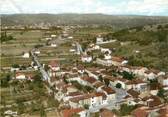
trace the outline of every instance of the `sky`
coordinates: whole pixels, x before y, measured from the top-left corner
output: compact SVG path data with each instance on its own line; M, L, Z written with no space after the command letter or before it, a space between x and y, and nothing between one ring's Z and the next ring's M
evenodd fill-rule
M0 14L6 14L25 13L49 13L53 14L70 13L100 13L114 15L139 15L158 16L168 16L168 0L0 0Z

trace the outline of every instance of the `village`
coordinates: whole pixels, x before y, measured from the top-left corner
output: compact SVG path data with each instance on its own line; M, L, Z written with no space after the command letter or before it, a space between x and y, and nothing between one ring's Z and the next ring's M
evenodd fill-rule
M116 48L111 49L106 47L102 47L102 45L119 41L116 39L105 39L101 34L97 35L94 41L90 42L90 41L85 45L78 40L73 36L73 27L64 26L62 31L57 34L49 33L45 38L46 45L40 46L33 48L28 51L24 51L20 57L28 60L30 65L25 67L17 64L9 67L2 67L2 71L6 72L6 69L12 73L11 86L22 84L19 88L23 89L33 82L37 83L39 88L38 90L39 94L37 95L45 95L50 96L50 100L55 100L59 103L51 107L57 107L57 116L60 117L113 117L123 116L140 117L167 117L168 105L167 107L168 93L168 73L155 69L142 66L132 66L128 64L129 60L123 56L117 56L112 53ZM41 61L42 56L44 60L45 51L44 48L46 46L48 51L47 57L53 54L50 48L56 50L62 47L65 44L69 46L66 52L59 54L67 54L66 58L57 57L57 59L50 59L46 58L45 61ZM10 109L11 105L6 105L4 101L4 105L0 108L10 108L4 111L3 115L15 116L24 115L24 112L18 112ZM52 108L47 108L44 103L44 112L50 110ZM61 62L69 59L69 63ZM23 104L27 103L29 106L29 101L26 100ZM14 92L17 92L15 88L11 88ZM123 115L117 115L120 111ZM135 53L139 53L138 49ZM125 43L120 42L121 45Z

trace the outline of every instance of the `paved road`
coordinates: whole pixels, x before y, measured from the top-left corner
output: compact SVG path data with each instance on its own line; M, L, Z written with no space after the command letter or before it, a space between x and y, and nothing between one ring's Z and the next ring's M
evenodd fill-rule
M84 53L81 46L77 41L76 43L77 49L77 53L82 54Z
M32 49L31 54L32 56L34 61L37 65L43 77L43 80L47 80L50 81L50 78L48 74L44 69L40 62L39 62L37 57L34 53Z

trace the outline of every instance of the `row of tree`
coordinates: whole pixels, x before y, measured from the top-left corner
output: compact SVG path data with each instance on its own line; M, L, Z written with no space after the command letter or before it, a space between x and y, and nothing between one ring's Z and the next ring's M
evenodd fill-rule
M0 41L2 42L0 43L12 40L16 39L12 36L10 35L9 34L8 36L6 32L1 32Z

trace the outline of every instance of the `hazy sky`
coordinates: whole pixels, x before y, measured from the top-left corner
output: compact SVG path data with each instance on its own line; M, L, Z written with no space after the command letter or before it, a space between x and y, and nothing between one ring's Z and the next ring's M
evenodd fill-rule
M55 13L53 14L62 13L99 13L110 14L135 15L155 15L168 16L168 0L0 0L0 14L4 14L23 13Z

